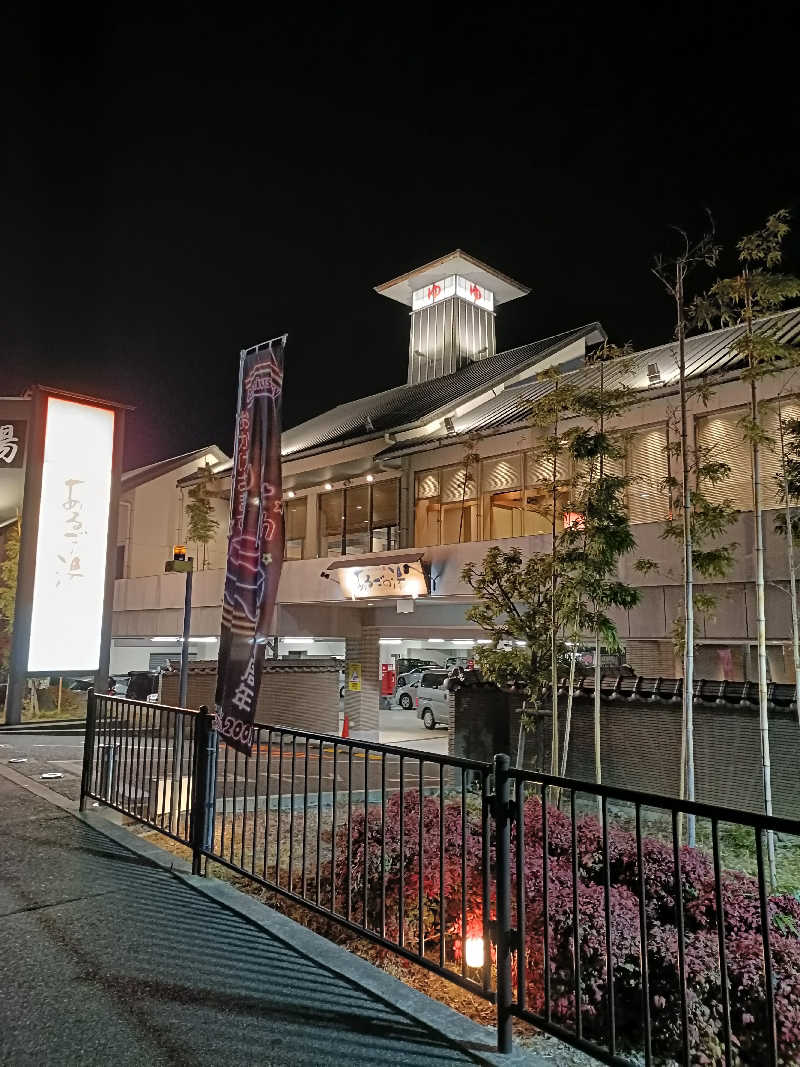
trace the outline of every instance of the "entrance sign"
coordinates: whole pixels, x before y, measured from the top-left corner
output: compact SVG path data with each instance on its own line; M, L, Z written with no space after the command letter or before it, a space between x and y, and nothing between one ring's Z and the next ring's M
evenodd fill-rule
M415 598L429 594L427 578L421 562L401 565L391 564L360 567L345 567L340 570L342 588L352 599L407 596Z
M43 465L27 671L32 672L92 672L100 667L100 650L103 615L115 421L114 410L49 396L47 400Z
M265 646L275 604L283 557L284 536L281 477L281 409L286 335L241 353L235 455L231 478L231 513L217 678L215 727L230 745L249 755L252 744L253 724L263 668Z

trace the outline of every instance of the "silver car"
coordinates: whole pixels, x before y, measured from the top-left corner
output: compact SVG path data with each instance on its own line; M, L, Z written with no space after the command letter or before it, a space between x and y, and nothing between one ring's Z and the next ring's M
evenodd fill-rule
M450 677L450 672L446 670L436 670L423 673L416 691L416 716L422 720L425 727L430 730L435 729L437 725L450 725L450 704L454 696L449 688L444 688L444 683Z
M405 710L410 710L414 707L417 688L424 672L435 669L437 665L433 664L428 666L413 669L398 676L394 696L394 700Z

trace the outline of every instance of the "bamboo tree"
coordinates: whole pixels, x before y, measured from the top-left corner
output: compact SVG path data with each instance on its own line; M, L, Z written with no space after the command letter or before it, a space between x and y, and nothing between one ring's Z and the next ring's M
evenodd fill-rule
M564 566L572 576L570 585L573 597L580 606L584 631L592 633L595 641L593 730L594 744L595 780L602 783L602 747L600 705L601 657L603 644L613 651L620 647L616 627L607 613L610 608L631 608L640 600L640 591L619 580L617 572L621 558L635 547L624 498L630 479L624 474L609 474L609 466L623 459L625 454L609 432L609 423L622 414L635 402L635 394L625 386L609 388L606 379L606 364L614 359L614 369L619 377L630 371L629 349L605 344L587 362L598 365L598 385L594 388L578 390L572 402L573 413L589 421L589 426L576 430L569 441L574 464L583 471L576 484L575 510L581 516L580 521L571 523L562 535ZM637 570L651 569L651 561L639 560Z
M207 561L207 546L214 538L219 522L214 516L213 494L214 476L210 466L206 465L202 470L202 477L188 492L189 502L186 506L187 524L187 540L202 547L202 556L201 569L206 569Z
M575 385L565 381L554 367L540 377L552 383L552 389L538 401L530 418L534 427L544 427L549 431L541 442L539 453L550 466L550 504L548 517L551 525L551 630L550 634L551 746L551 772L556 774L565 772L571 722L572 688L574 681L574 656L571 671L564 736L563 756L559 762L560 730L559 715L558 666L563 657L563 635L559 640L559 627L576 635L576 619L569 609L570 599L567 595L568 586L563 587L565 595L561 597L561 619L556 619L559 596L559 565L558 494L563 482L559 475L559 460L568 452L568 439L562 435L560 421L564 413L569 411L575 396Z
M679 432L681 469L679 508L681 516L681 536L683 551L683 580L684 588L682 729L679 794L683 798L685 786L689 800L695 801L693 701L694 681L694 631L695 611L691 473L692 467L692 443L688 428L688 395L686 375L686 353L687 313L685 291L687 277L699 265L711 266L716 263L719 249L714 242L713 230L693 245L684 231L679 230L683 245L679 254L672 260L657 257L654 271L674 303L676 320L675 332L678 352L679 407L677 420ZM694 816L690 816L688 826L689 845L695 844Z
M754 324L758 317L777 311L785 302L800 297L800 279L774 270L781 264L783 241L789 231L789 213L783 209L770 216L763 228L742 238L737 244L739 271L734 276L717 281L703 300L696 303L698 318L742 325L744 329L731 345L745 363L743 376L750 384L750 414L739 422L751 448L757 631L762 781L766 814L772 815L771 769L768 714L763 523L762 519L761 448L770 441L762 425L758 386L762 379L797 360L797 349L779 341L767 333L756 331ZM768 835L768 851L771 883L776 884L774 836L770 831Z

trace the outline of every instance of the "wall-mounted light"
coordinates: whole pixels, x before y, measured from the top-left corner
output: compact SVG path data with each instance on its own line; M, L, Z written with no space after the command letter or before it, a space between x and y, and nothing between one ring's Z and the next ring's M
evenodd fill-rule
M374 477L371 473L366 476L366 481L371 484L374 480Z
M287 495L289 499L293 499L295 497L295 493L293 490L289 490Z
M328 491L332 490L332 485L330 482L326 482L325 484L324 482L324 488L327 492Z

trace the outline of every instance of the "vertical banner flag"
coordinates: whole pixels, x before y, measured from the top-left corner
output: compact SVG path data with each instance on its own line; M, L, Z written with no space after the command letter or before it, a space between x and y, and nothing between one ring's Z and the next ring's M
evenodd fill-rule
M283 531L281 468L281 407L286 335L247 350L241 354L235 454L231 480L231 510L217 680L215 727L228 744L249 755L252 744L253 723L263 667L266 637L272 620L283 557Z

